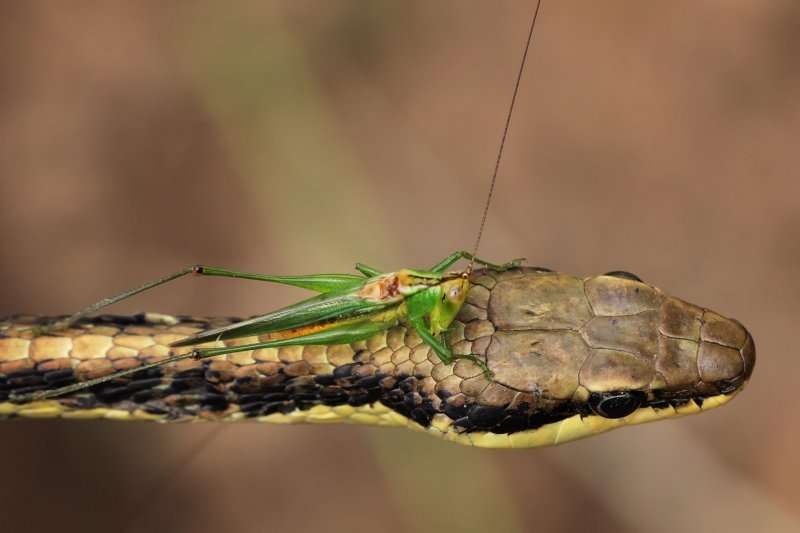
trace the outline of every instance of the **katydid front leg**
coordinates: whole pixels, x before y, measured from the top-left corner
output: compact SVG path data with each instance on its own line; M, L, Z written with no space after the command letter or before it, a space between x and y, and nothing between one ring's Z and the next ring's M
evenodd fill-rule
M502 272L518 266L525 260L521 258L515 259L503 264L496 264L488 262L478 258L474 258L472 254L465 251L459 251L452 254L440 262L430 269L431 272L439 273L443 273L454 264L461 259L471 260L475 263L495 271Z
M412 325L419 336L427 344L432 348L442 362L447 365L452 364L454 359L465 359L473 362L482 370L484 377L488 380L492 380L494 375L485 362L479 358L473 355L454 354L440 341L431 333L425 325L423 319L412 320Z

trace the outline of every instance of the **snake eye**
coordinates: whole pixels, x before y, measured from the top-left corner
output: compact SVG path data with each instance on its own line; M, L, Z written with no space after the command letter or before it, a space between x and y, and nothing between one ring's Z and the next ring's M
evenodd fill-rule
M588 404L591 410L596 414L605 418L615 419L624 417L636 411L645 399L645 394L639 391L618 391L614 392L591 393L589 397Z
M637 276L629 272L623 271L613 271L603 274L609 276L636 281L641 282L643 281Z

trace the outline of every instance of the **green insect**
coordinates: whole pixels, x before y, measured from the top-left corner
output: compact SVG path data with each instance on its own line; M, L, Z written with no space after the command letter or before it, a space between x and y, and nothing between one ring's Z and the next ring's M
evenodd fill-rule
M195 265L97 303L61 321L32 331L34 335L67 328L92 312L188 274L228 277L280 283L311 290L320 294L272 312L224 327L201 333L173 343L171 347L185 347L222 340L259 336L262 340L257 343L219 348L197 349L147 365L61 388L14 398L18 401L39 400L59 396L105 382L127 374L189 358L198 360L224 354L290 345L349 344L363 340L400 323L414 329L423 341L430 346L443 363L451 364L457 359L467 359L479 366L488 380L494 376L484 361L472 355L453 354L446 344L443 336L465 302L470 287L469 276L474 263L496 271L504 271L520 265L521 258L502 264L492 264L463 251L453 253L429 270L403 270L385 273L360 263L355 266L362 275L342 274L320 274L300 276L276 276L240 272L199 265ZM471 260L468 268L461 271L447 272L460 259Z

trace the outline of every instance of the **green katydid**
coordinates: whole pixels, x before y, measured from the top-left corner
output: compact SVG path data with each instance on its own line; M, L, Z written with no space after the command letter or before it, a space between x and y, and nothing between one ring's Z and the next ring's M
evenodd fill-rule
M92 312L188 274L229 277L281 283L315 291L318 295L269 313L221 328L201 333L173 343L171 347L183 347L221 340L258 336L263 340L257 343L220 348L196 349L146 365L60 388L15 398L16 402L55 397L99 384L127 374L189 358L202 359L223 354L290 345L347 344L366 339L399 323L412 327L425 343L429 345L443 363L450 364L456 359L467 359L478 365L488 380L494 376L484 361L472 355L452 354L440 334L446 331L462 307L469 290L469 274L472 264L479 264L492 270L503 271L519 265L521 260L517 259L504 264L492 264L461 250L452 254L428 270L403 270L387 273L359 263L355 267L363 275L339 274L321 274L301 276L276 276L240 272L199 265L188 267L165 277L99 302L61 321L33 331L35 335L66 328ZM470 259L470 268L464 271L446 272L459 259Z
M35 335L66 328L92 312L188 274L219 276L281 283L315 291L318 295L267 314L196 335L173 343L171 347L185 347L221 340L260 336L260 343L207 349L194 348L190 351L138 367L116 372L106 376L47 391L41 391L13 397L11 401L24 402L56 397L112 380L125 375L191 358L198 360L223 354L290 345L347 344L364 340L399 323L412 328L444 364L452 364L456 358L470 360L480 368L487 379L492 380L493 374L484 361L473 355L452 354L441 334L446 331L464 304L470 287L469 277L475 263L496 271L503 271L519 265L522 260L516 259L504 264L493 264L476 257L493 192L516 98L540 5L537 3L511 100L485 206L473 252L455 252L428 270L407 269L386 273L360 263L355 266L362 275L342 274L322 274L299 276L275 276L240 272L199 265L188 267L162 278L96 303L79 312L53 324L32 330ZM469 266L463 271L447 272L460 259L470 260Z
M471 360L480 366L487 378L491 379L491 372L483 361L471 355L454 355L437 336L448 328L462 307L469 289L467 271L446 273L447 269L460 259L474 257L466 252L456 252L427 271L405 269L397 272L384 273L362 264L355 266L365 277L340 274L287 277L247 275L269 281L301 287L320 292L319 295L273 312L185 339L171 345L175 347L189 346L205 342L257 335L266 336L267 340L254 344L196 351L195 359L234 352L289 345L332 344L346 344L363 340L400 322L406 322L432 348L443 363L448 364L459 358ZM193 267L195 273L239 277L243 277L241 273L203 267ZM519 259L499 266L474 258L474 262L494 270L501 271L520 265Z

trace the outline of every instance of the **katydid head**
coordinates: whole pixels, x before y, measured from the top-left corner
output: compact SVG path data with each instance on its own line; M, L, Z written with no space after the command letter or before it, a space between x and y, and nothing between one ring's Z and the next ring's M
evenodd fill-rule
M468 277L462 274L458 274L454 276L445 278L439 285L441 292L440 300L430 313L429 319L431 329L435 334L448 328L459 312L465 302L470 286Z

